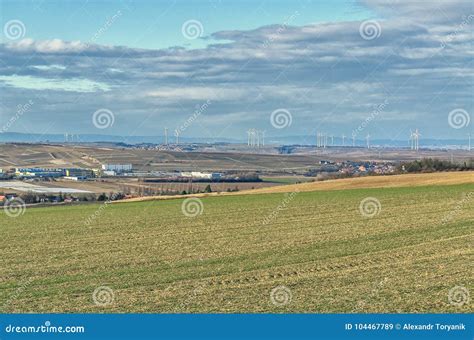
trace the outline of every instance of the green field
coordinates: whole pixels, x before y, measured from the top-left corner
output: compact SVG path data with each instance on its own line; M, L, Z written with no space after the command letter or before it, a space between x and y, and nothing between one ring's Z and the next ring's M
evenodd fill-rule
M315 312L473 312L472 302L456 305L448 302L448 293L453 287L461 286L472 292L473 284L474 197L465 195L474 192L474 184L451 186L352 190L287 194L247 195L202 198L204 212L196 217L185 217L181 211L183 199L102 205L63 206L43 208L27 208L23 215L15 218L0 213L0 308L3 312ZM366 197L376 197L382 205L379 214L372 218L361 216L359 203ZM107 286L113 291L114 301L102 307L93 302L93 291L100 286ZM274 304L270 298L272 289L285 285L283 304ZM84 223L94 212L96 217L88 226Z

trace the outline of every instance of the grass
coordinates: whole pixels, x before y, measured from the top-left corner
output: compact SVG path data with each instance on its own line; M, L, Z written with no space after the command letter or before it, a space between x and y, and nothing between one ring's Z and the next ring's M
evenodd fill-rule
M473 312L472 303L456 307L448 302L448 291L455 286L464 286L472 292L472 250L474 218L474 197L466 199L466 194L474 191L474 184L440 186L356 189L347 191L301 192L293 195L277 194L210 197L202 198L204 211L198 217L185 217L181 211L182 199L121 204L30 208L21 217L11 218L1 212L0 307L1 312L336 312ZM113 289L115 300L106 307L93 304L92 294L98 286L107 286ZM366 197L376 197L382 205L380 213L372 218L362 216L358 205ZM271 291L277 286L286 286L291 293L291 302L281 306L274 305L270 298ZM84 223L94 213L96 217L89 226Z

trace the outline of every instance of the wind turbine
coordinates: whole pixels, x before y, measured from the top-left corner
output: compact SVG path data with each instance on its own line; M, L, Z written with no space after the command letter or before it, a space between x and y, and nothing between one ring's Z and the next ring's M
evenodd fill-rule
M180 144L179 143L179 131L177 128L175 131L176 141L176 145Z
M469 133L468 136L468 151L471 151L471 133Z
M417 152L419 149L419 137L422 135L420 134L418 129L416 129L413 135L414 141L414 148Z
M345 146L345 139L346 137L344 133L342 136L342 146Z
M367 148L370 149L370 134L368 133L366 137L367 143Z

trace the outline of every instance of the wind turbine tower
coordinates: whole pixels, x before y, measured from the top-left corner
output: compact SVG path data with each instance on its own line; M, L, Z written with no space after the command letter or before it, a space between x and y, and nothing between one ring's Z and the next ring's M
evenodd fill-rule
M176 145L180 144L179 143L179 130L176 129L175 131L176 141Z
M419 137L422 135L420 134L418 129L416 129L413 135L414 150L418 151L419 149Z

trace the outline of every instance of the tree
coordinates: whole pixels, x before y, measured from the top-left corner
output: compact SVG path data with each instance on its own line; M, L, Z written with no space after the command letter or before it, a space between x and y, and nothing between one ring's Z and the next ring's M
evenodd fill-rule
M211 187L209 184L205 187L204 192L207 193L211 193L212 191Z
M99 195L97 199L97 201L106 201L107 199L107 197L105 193L103 193Z

